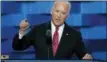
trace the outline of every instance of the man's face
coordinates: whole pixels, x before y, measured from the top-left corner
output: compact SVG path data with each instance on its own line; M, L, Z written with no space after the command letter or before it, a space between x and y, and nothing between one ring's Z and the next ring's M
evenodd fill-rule
M63 24L66 18L67 18L68 12L69 7L68 4L67 4L63 2L56 2L56 3L53 9L52 14L52 20L55 26L59 26Z

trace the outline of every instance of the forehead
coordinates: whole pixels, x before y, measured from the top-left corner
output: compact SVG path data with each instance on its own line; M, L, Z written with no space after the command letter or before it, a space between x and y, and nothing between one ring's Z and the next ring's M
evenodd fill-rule
M54 5L54 9L58 9L66 11L68 10L69 6L67 3L63 2L56 2Z

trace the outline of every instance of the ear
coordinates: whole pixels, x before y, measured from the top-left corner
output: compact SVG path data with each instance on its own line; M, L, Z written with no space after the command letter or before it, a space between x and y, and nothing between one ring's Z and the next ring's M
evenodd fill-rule
M53 6L50 12L51 16L54 10L54 6Z
M53 11L53 10L53 6L50 12L51 16Z
M68 15L66 15L66 18L68 18Z

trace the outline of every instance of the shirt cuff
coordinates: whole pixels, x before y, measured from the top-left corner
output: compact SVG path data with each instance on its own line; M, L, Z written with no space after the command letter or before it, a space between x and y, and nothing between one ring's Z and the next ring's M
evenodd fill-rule
M22 39L23 35L19 32L19 39Z

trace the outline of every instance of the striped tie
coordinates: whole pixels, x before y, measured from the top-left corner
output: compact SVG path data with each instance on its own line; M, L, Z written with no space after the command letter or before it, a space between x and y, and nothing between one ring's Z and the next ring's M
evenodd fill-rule
M58 33L59 27L56 27L56 31L54 32L52 44L53 54L55 57L56 53L58 47L58 43L59 35Z

